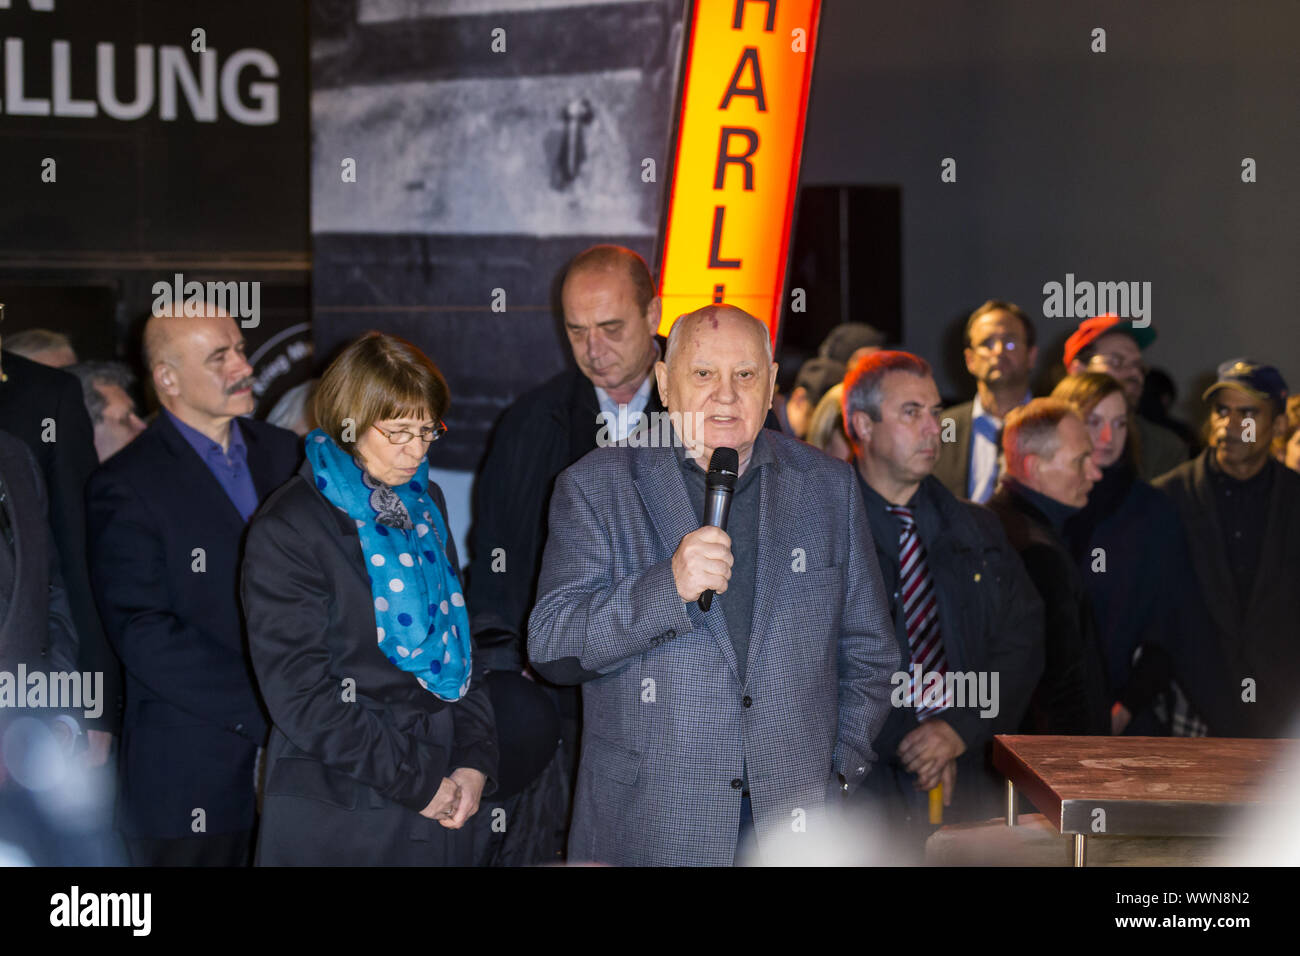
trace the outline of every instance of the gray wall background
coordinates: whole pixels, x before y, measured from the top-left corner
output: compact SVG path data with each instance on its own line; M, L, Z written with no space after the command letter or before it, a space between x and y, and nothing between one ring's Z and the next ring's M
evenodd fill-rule
M966 396L974 391L960 359L958 321L987 297L1010 298L1036 318L1040 338L1040 366L1060 359L1060 347L1075 321L1042 318L1043 283L1066 279L1151 281L1153 324L1160 336L1146 357L1175 376L1183 417L1199 417L1199 388L1220 360L1245 353L1276 363L1294 390L1300 386L1300 337L1295 330L1300 254L1297 234L1300 80L1295 41L1300 34L1300 5L1290 0L1153 0L1087 3L949 0L902 4L825 0L807 124L801 179L805 184L902 183L904 344L934 363L943 394ZM1258 163L1256 184L1241 182L1241 160L1249 155ZM942 158L957 159L957 183L940 182ZM1092 28L1106 29L1107 53L1090 52Z

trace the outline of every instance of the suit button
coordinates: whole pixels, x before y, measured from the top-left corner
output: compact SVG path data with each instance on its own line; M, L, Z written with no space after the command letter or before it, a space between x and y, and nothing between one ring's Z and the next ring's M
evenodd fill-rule
M666 639L674 639L676 636L676 632L674 629L670 629L664 635Z
M748 708L752 706L752 699L749 695L743 696L742 702L744 707Z
M743 785L743 781L739 778L734 778L731 782L731 787L734 789L741 789Z
M244 730L244 726L241 722L235 725L234 730L237 732L241 732Z

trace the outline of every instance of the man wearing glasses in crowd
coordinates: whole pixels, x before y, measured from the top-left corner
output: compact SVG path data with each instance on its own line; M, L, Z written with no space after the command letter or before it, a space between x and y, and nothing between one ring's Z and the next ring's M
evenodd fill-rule
M944 411L941 421L943 430L940 457L932 474L955 496L985 504L996 489L1000 471L1000 438L1003 418L1010 410L1031 400L1029 384L1037 356L1035 328L1025 313L1013 303L990 299L973 312L966 322L964 356L967 369L977 382L976 398Z
M1069 338L1064 348L1063 361L1067 372L1073 374L1088 371L1109 374L1122 385L1129 409L1133 412L1136 428L1138 472L1141 479L1151 481L1185 462L1189 456L1189 447L1176 433L1137 414L1147 369L1140 354L1156 339L1155 330L1149 326L1140 327L1113 314L1084 320Z

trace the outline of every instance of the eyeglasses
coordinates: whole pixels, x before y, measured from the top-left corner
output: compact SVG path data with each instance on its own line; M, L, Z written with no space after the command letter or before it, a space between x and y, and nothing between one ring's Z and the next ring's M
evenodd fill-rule
M974 350L983 354L993 354L996 345L1001 344L1003 351L1010 352L1014 352L1022 347L1015 339L1009 338L1002 338L994 336L984 340L974 345Z
M419 431L418 437L426 444L431 444L441 438L448 430L446 425L442 420L438 420L434 425L426 426ZM403 445L412 441L417 435L407 430L388 431L375 424L373 427L387 438L390 443L396 445Z

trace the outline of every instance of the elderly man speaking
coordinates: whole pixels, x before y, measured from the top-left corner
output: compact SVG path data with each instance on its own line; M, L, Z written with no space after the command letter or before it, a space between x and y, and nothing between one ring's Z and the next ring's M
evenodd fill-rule
M735 306L709 306L677 319L655 373L662 400L672 416L672 441L637 441L593 451L558 476L536 602L529 621L529 650L536 669L558 683L584 682L584 734L568 859L626 865L733 864L754 845L765 861L787 851L824 846L830 825L827 802L860 784L874 759L870 742L887 715L890 675L901 667L866 514L851 468L792 438L762 428L777 375L766 327ZM707 467L716 448L735 448L740 463L727 531L703 526ZM705 590L717 593L706 613L698 605Z

